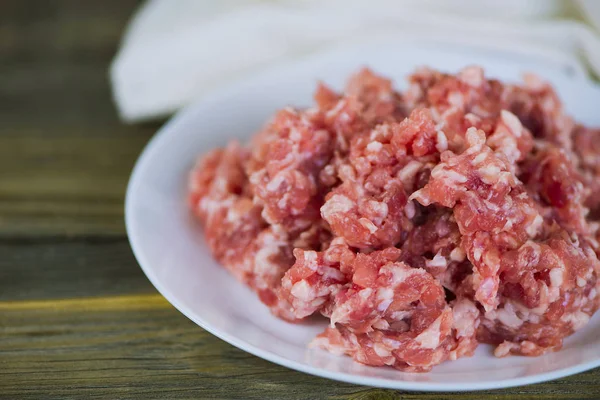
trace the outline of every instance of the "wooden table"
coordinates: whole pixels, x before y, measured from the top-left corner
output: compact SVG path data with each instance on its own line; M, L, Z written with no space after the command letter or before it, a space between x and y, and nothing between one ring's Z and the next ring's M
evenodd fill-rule
M130 250L123 223L123 203L126 184L136 157L160 125L126 126L118 121L111 99L106 70L114 54L125 23L136 5L136 1L39 1L3 0L0 10L0 399L102 398L229 398L252 399L275 398L296 399L329 398L375 399L379 398L480 399L481 393L422 394L387 391L334 382L289 370L240 351L194 325L161 297L143 275ZM489 392L491 399L530 398L573 399L600 398L600 368L579 375L539 385Z

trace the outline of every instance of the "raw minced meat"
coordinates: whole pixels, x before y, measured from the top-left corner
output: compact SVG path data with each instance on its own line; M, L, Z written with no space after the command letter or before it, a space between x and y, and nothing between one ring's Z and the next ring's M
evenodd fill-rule
M560 349L564 338L584 326L600 305L600 129L584 127L565 114L553 87L533 75L527 75L522 86L485 78L482 68L468 67L454 75L423 68L411 75L407 91L396 92L391 81L365 69L353 76L342 94L320 83L315 94L315 106L305 110L285 108L245 147L235 142L202 156L190 175L189 203L204 227L206 240L215 258L256 293L275 315L294 323L317 313L329 318L330 326L310 344L368 365L390 366L407 371L427 371L444 361L472 355L479 343L493 344L498 357L514 354L534 356Z

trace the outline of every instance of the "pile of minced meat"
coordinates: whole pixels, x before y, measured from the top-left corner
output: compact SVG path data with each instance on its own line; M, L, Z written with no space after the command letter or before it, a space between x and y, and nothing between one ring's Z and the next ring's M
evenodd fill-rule
M349 79L343 94L319 84L311 109L283 109L245 146L235 142L202 156L191 174L189 188L191 209L204 226L206 240L215 258L253 290L275 315L289 321L299 321L315 313L330 318L330 325L311 345L375 366L390 366L407 371L427 371L444 361L472 355L479 343L494 344L496 357L514 354L533 356L560 349L563 339L585 325L600 304L600 129L583 127L567 115L551 86L533 75L525 76L522 86L485 78L482 68L467 67L454 76L425 68L411 74L406 92L395 91L390 81L365 68Z

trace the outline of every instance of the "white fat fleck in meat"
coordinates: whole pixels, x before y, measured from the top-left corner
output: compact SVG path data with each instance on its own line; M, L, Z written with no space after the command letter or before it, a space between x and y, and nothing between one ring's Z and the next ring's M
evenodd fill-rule
M498 268L499 270L500 260L497 255L493 252L486 252L483 256L483 262L489 267L494 268L497 272Z
M258 275L266 275L271 274L278 271L279 268L278 265L272 262L272 257L279 255L281 250L280 245L272 236L269 236L264 239L263 247L258 250L254 258L255 262L255 273Z
M465 136L468 144L469 144L469 149L465 152L468 154L472 154L472 153L480 151L481 147L485 144L486 136L484 132L477 129L473 127L467 129Z
M353 311L352 305L347 302L346 303L338 304L333 310L330 317L330 326L334 328L336 323L345 321L350 313Z
M492 278L485 278L481 283L478 289L478 291L484 294L484 298L486 298L492 295L494 286L494 282Z
M499 151L503 153L511 163L515 163L521 157L521 153L518 149L516 141L513 137L506 137L501 140L501 142L495 146ZM514 165L511 165L511 172L514 168Z
M302 139L302 135L300 131L295 127L290 128L289 137L292 141L296 142L300 141Z
M554 287L550 288L543 282L539 282L539 305L536 307L529 310L536 315L543 315L547 310L550 304L558 299L560 295L560 289Z
M377 217L374 221L375 223L380 224L381 224L388 214L388 205L385 203L372 200L371 199L368 203L370 209L375 213Z
M580 277L577 277L577 278L576 282L578 287L584 287L586 285L587 281L584 279Z
M372 294L373 293L373 289L369 288L365 288L358 293L360 297L364 300L368 299Z
M376 296L379 301L384 301L393 299L394 293L393 289L388 287L382 287L377 290Z
M481 153L480 153L476 156L475 156L471 162L472 166L476 166L480 164L485 161L489 153L483 152Z
M476 262L481 260L481 257L483 253L483 249L479 247L475 247L473 251L473 260L476 261Z
M523 324L523 320L518 317L514 308L511 303L506 303L503 308L500 308L495 311L496 317L498 320L506 326L513 329L517 329Z
M560 268L555 268L549 271L550 282L553 287L559 287L562 285L563 281L564 271Z
M439 220L436 224L435 226L435 230L436 234L440 237L444 237L450 234L450 230L449 225L445 222L441 220Z
M447 138L445 134L442 130L438 130L436 135L437 141L436 145L436 149L441 153L447 150L448 148L448 142Z
M289 193L285 193L278 201L277 204L278 208L283 209L287 207L288 202L290 198Z
M521 341L520 346L522 351L526 353L532 353L538 346L534 343L530 341L526 340L522 342Z
M475 66L470 66L465 68L458 73L458 77L461 81L474 88L479 88L483 84L484 80L484 76L483 69L479 67Z
M440 343L440 333L442 319L444 314L442 314L427 328L416 337L415 337L414 341L419 344L423 348L430 349L434 349L438 347Z
M386 273L391 275L391 285L396 286L405 281L409 277L413 275L420 274L424 274L427 272L420 268L409 268L401 264L396 263L388 264L381 268L380 273Z
M318 262L317 264L318 257L316 252L314 251L305 251L303 257L304 255L305 266L314 271L318 268Z
M198 205L197 209L201 212L203 212L210 215L216 213L216 212L221 206L220 207L220 202L209 199L211 198L206 197L201 199Z
M398 322L411 317L413 313L413 311L395 311L391 313L390 318L395 321Z
M501 118L504 123L510 130L514 135L516 137L521 137L523 129L522 125L519 119L512 113L506 110L501 110Z
M333 117L339 114L345 106L347 104L347 100L346 99L342 99L337 102L337 103L334 108L333 108L326 113L326 116L329 118Z
M508 231L512 229L513 225L513 221L510 219L508 219L502 229L504 231Z
M379 303L377 307L378 311L385 312L389 306L393 301L394 293L393 289L389 288L378 288L376 296L377 300Z
M451 260L456 262L460 262L464 261L466 257L466 253L465 252L462 248L458 247L456 247L456 248L452 250L450 254L450 258Z
M357 221L372 234L376 232L377 232L378 229L376 225L368 219L366 218L361 218Z
M354 203L347 197L343 195L339 194L334 194L321 208L321 214L326 220L329 216L340 213L345 213L351 211L354 207Z
M465 101L464 96L461 92L457 91L453 91L448 94L447 99L448 103L460 109L462 109Z
M319 294L317 295L322 297L317 297L313 300L308 303L311 309L318 309L318 307L325 303L328 300L324 297L323 296L327 293L322 293L324 294Z
M315 297L315 293L313 288L309 285L307 281L301 280L293 285L291 290L291 294L295 297L301 300L306 301L310 301Z
M385 203L381 201L370 200L368 203L370 208L376 213L379 218L384 219L387 217L388 213L388 205ZM378 222L381 223L382 221Z
M442 168L435 167L431 173L431 177L435 179L445 180L460 184L467 182L467 177L453 170L449 170Z
M576 312L566 314L562 316L562 320L571 324L573 330L578 330L584 326L589 322L590 316L582 311L574 311Z
M538 323L539 321L539 316L533 312L533 310L528 308L524 304L508 299L505 305L509 304L515 312L519 319L525 322ZM486 316L490 314L487 312Z
M526 228L526 232L528 236L532 238L536 236L540 230L542 226L543 222L543 218L542 216L538 214L534 219L531 224L529 224Z
M229 208L227 211L226 218L226 222L233 224L239 223L241 216L235 209L236 208Z
M481 120L481 118L476 115L472 113L468 113L464 115L464 118L467 123L468 122L469 125L474 126L478 124Z
M485 166L478 169L483 182L487 184L492 184L497 181L498 181L501 170L497 165L489 164Z
M325 175L330 176L332 176L335 172L335 168L333 165L329 164L325 166L324 167L322 171Z
M416 207L413 201L409 201L405 206L404 208L404 212L407 218L411 219L415 217L416 213Z
M339 166L338 172L340 177L343 180L356 180L356 174L354 168L351 166L346 164L342 164L344 165Z
M358 346L358 339L356 335L355 334L351 334L345 339L348 341L354 346Z
M427 206L429 206L432 202L431 198L429 196L425 195L423 190L416 190L409 198L410 201L415 200L422 205ZM408 217L411 218L413 217Z
M383 344L379 343L375 343L373 347L373 349L378 356L383 358L384 357L389 357L392 355L391 353Z
M402 343L401 342L394 339L384 337L382 340L382 344L383 343L390 348L396 349L400 348Z
M379 152L383 147L382 143L381 143L377 141L372 141L374 142L370 142L366 147L367 150L373 152Z
M467 299L463 298L455 302L452 308L453 316L453 328L456 329L458 337L466 337L473 336L479 324L479 311L474 303Z
M346 348L343 344L335 345L330 342L328 338L324 337L318 337L311 341L309 345L310 348L321 348L337 356L341 356L346 354Z
M377 307L377 310L380 312L384 312L388 309L389 305L393 302L393 299L392 298L380 302Z
M419 172L423 165L422 163L416 160L412 160L407 164L399 171L397 175L404 184L404 182L408 183L411 182L411 187L414 179L417 173Z
M440 114L440 112L434 108L430 108L431 113L434 120L439 122L435 126L435 130L442 130L448 128L448 120L452 120L453 116L460 114L462 112L460 108L456 107L457 106L450 105L447 109Z
M340 114L338 118L339 118L340 121L345 122L349 122L351 119L350 115L346 112L344 112Z
M445 257L444 257L439 253L434 256L432 260L426 260L426 266L430 268L446 268L447 266L447 261Z
M382 124L375 127L376 128L371 131L369 138L370 136L371 141L377 141L382 142L380 141L388 139L391 137L391 133L390 126L386 124Z
M519 348L519 345L513 342L505 341L498 345L494 351L494 355L499 358L507 356L510 354L511 350L515 350Z
M390 329L390 325L387 321L383 319L379 319L372 324L372 327L379 330L386 330Z
M501 210L500 206L496 205L496 204L484 199L483 202L485 204L486 208L495 212Z
M298 154L299 150L298 149L298 145L297 143L292 146L292 150L288 153L286 155L283 160L280 161L281 165L290 165L294 164L297 160L295 159L299 156Z
M343 281L345 277L343 273L337 269L330 267L323 267L322 269L321 267L321 272L322 276L326 279L330 279L339 281Z
M229 181L225 178L216 176L213 182L213 188L212 190L217 193L227 193L228 191L228 185Z

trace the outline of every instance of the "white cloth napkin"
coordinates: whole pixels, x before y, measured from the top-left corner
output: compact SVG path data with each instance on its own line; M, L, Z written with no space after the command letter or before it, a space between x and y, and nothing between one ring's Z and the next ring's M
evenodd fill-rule
M568 18L576 11L573 3L559 0L452 0L219 0L150 0L139 9L132 19L110 70L114 98L122 119L130 123L168 115L218 86L268 65L300 58L331 47L350 43L373 36L389 35L402 40L427 39L484 46L491 49L500 48L530 55L534 53L577 62L580 56L596 74L600 76L600 40L595 31L583 23ZM588 5L586 10L594 9L599 12L598 7ZM598 21L597 14L589 19Z

